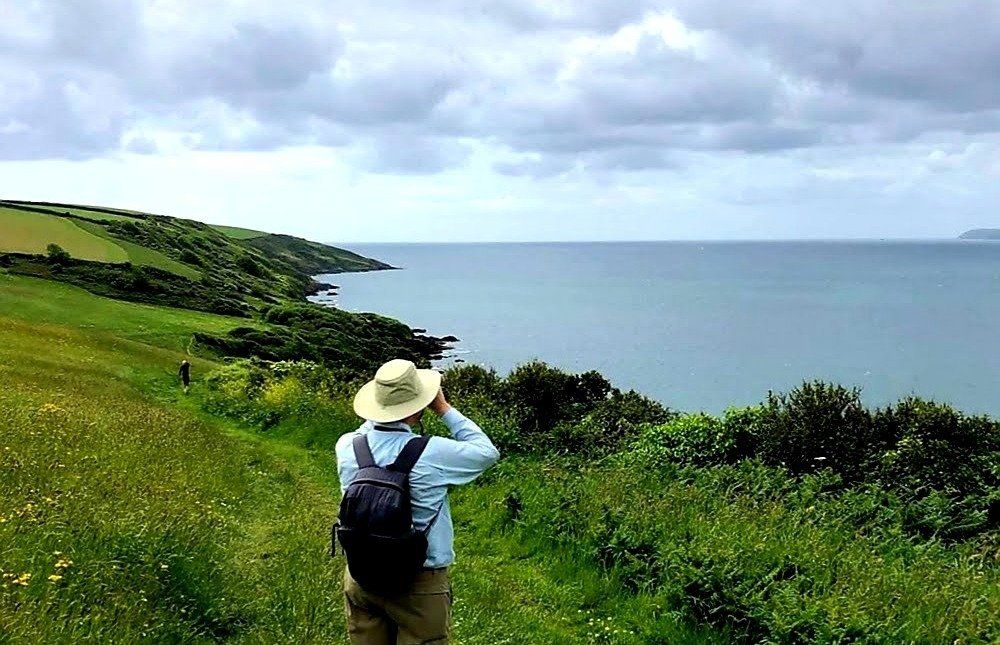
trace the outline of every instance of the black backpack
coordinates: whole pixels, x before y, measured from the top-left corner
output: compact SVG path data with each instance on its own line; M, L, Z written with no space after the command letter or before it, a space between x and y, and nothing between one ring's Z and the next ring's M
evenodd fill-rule
M419 436L408 441L393 463L383 468L374 462L366 436L358 433L353 440L353 448L359 469L343 495L338 521L333 528L335 542L339 542L346 556L350 574L364 590L380 595L390 596L405 592L422 569L428 550L427 534L437 518L437 513L425 529L417 530L413 525L408 475L428 443L429 437Z

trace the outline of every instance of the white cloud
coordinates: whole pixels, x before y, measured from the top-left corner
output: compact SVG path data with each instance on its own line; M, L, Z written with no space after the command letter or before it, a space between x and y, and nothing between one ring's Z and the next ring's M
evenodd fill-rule
M949 235L982 221L993 199L1000 160L1000 13L991 4L968 0L942 4L854 1L830 5L783 0L737 5L719 0L532 0L354 3L308 0L289 7L264 0L90 0L19 3L0 2L0 192L8 196L124 203L165 212L192 207L217 219L239 217L319 236L371 239L447 234L450 238L681 237L859 234ZM327 215L334 209L351 215L335 225ZM297 204L276 221L278 204ZM158 181L143 181L140 169L157 175Z

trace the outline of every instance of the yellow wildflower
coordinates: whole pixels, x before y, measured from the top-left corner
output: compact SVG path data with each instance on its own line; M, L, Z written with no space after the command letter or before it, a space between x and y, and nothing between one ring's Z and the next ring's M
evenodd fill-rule
M48 580L53 583L57 583L62 580L63 576L55 574L53 574L48 576Z

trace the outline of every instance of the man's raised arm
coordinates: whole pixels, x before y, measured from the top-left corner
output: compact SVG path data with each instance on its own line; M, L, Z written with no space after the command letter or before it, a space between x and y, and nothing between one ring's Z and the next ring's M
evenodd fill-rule
M433 412L439 416L449 429L453 439L443 439L436 443L440 459L434 459L434 465L442 472L449 485L458 485L470 482L499 460L499 452L485 433L477 424L449 405L444 396L443 391L439 391L438 395L429 407Z

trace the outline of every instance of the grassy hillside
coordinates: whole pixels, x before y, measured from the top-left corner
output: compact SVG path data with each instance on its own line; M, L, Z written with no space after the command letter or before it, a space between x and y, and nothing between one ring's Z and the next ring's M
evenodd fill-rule
M60 306L49 308L0 308L0 437L0 577L0 631L5 642L183 642L229 638L261 642L337 639L342 632L337 573L322 550L326 523L334 513L328 487L308 474L299 453L273 450L239 436L232 428L201 415L177 397L172 378L192 328L223 329L238 322L218 317L177 317L175 311L101 299L64 285L8 277L0 289L7 303L21 295L52 297ZM196 379L212 364L195 359ZM50 323L53 309L63 324Z
M200 411L204 374L220 366L195 356L193 395L181 396L174 374L194 331L217 333L244 323L240 320L99 298L66 284L0 274L0 452L0 633L13 642L183 642L220 640L243 642L344 642L341 584L343 559L328 557L328 529L337 511L336 477L331 450L337 436L358 423L343 399L322 408L324 428L283 425L261 435L251 426ZM603 600L611 587L597 572L575 571L571 562L534 555L518 536L492 523L500 507L475 494L456 499L453 512L460 532L455 611L456 643L511 643L626 642L604 630L609 613L639 611L645 605L614 606ZM662 619L663 634L674 642L717 642L710 632Z
M336 477L331 448L337 436L358 424L350 409L353 377L302 363L224 365L191 354L193 333L222 334L246 324L240 319L105 299L57 282L0 274L0 522L0 631L13 641L149 641L344 642L339 580L344 561L327 556L328 526L337 511ZM572 376L530 365L504 380L467 367L446 376L454 401L486 426L506 459L477 484L454 491L453 505L457 537L455 640L462 643L995 642L1000 633L1000 582L996 528L980 527L974 537L945 540L922 531L927 519L949 523L944 498L932 496L921 507L880 486L848 484L834 471L799 474L744 457L733 429L770 424L761 413L735 412L715 427L709 417L684 417L637 397L609 393L597 375ZM935 441L932 455L907 459L915 467L948 472L948 444ZM186 355L194 360L194 390L185 398L176 386L175 365ZM925 427L897 445L912 451L932 436ZM885 476L904 483L920 470L898 471L890 458ZM638 419L657 419L658 426L635 426ZM819 409L794 411L820 420ZM964 463L983 451L970 446ZM853 412L836 422L852 424Z
M113 241L101 235L97 235L76 224L73 220L55 216L28 212L0 206L0 252L6 252L28 254L45 254L48 245L53 243L62 247L73 256L82 259L103 262L115 263L126 262L129 258L127 252Z
M237 227L221 225L211 225L217 230L234 239L243 240L251 239L267 235L266 233L259 231Z
M93 290L97 283L89 277L94 269L78 261L104 262L96 293L146 302L150 301L228 314L243 312L245 316L267 304L275 304L287 298L298 299L315 288L312 274L373 270L390 268L383 263L343 250L285 235L276 235L240 228L214 226L190 220L102 207L6 200L0 202L0 262L15 272L62 280ZM40 264L49 244L55 243L69 254L71 271L47 271ZM154 287L143 294L146 283Z

